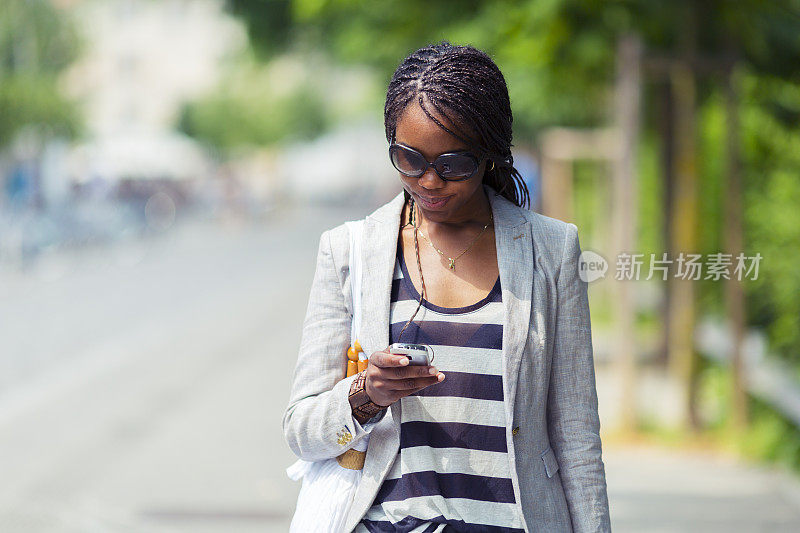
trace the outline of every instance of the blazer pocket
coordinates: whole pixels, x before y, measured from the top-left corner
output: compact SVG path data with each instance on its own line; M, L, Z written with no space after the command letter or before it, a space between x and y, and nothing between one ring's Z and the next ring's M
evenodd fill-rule
M556 457L552 449L549 445L548 447L541 455L545 468L548 478L552 478L559 469L559 465Z

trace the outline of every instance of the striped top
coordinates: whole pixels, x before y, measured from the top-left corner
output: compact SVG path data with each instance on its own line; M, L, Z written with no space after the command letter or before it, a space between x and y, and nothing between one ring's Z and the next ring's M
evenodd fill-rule
M419 295L411 280L399 245L391 294L390 327L390 343L401 342L428 344L434 349L433 365L445 375L445 380L401 399L401 426L400 449L372 505L356 528L354 533L377 532L460 532L523 533L523 526L510 479L510 465L507 453L502 372L502 338L504 315L499 277L487 297L466 307L446 308L434 305L424 300L414 320L398 340L398 335L419 301Z

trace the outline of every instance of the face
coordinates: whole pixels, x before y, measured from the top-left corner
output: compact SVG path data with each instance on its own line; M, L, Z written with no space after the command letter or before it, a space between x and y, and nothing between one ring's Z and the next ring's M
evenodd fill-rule
M459 222L474 219L476 215L485 212L488 201L485 196L482 185L486 163L484 160L471 178L461 181L444 181L431 166L425 173L417 179L398 173L403 187L414 199L425 219L437 222ZM441 128L427 116L420 106L418 100L414 99L409 103L398 121L394 141L417 150L430 162L434 161L440 154L468 150L467 145ZM440 122L453 131L460 131L453 124L434 110L431 104L426 102L426 107Z

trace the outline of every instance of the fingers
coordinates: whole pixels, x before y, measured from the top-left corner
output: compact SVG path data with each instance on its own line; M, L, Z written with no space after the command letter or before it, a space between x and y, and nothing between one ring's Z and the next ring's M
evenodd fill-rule
M394 372L385 370L373 373L372 380L373 385L377 388L388 393L395 391L409 391L418 390L445 380L445 375L432 367L410 367L406 376L397 376ZM431 368L433 375L426 369Z
M370 364L380 368L382 370L381 375L386 379L391 379L396 380L410 378L436 376L438 372L435 367L430 366L410 365L407 356L392 354L385 351L381 351L372 353L369 359Z
M367 378L367 393L373 401L379 405L386 406L394 403L402 398L410 395L418 391L444 380L444 374L440 373L436 376L432 376L427 378L409 378L402 380L382 380L377 378L371 381Z
M388 368L405 367L409 366L409 359L405 356L390 354L388 351L384 350L383 351L375 352L369 357L370 364L383 368Z
M389 353L387 349L379 352L374 352L369 358L366 383L367 393L373 401L379 405L389 405L402 398L445 379L445 375L432 366L409 365L407 357Z
M435 376L439 373L435 367L429 366L410 365L405 367L384 369L384 374L387 379L391 379L398 380L410 378L425 378Z
M444 379L444 374L438 373L437 375L414 378L406 378L395 380L391 380L391 386L396 390L406 391L410 393L440 382Z

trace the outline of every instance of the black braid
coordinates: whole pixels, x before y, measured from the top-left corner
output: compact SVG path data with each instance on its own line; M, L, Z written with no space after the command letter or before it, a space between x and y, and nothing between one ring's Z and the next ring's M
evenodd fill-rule
M470 46L459 46L444 42L422 48L409 55L398 67L389 83L384 113L386 139L393 143L398 120L409 103L416 98L425 113L443 129L469 146L472 151L494 162L494 169L485 171L484 182L518 206L530 205L530 197L526 184L514 166L511 151L513 117L505 79L498 67L486 53ZM433 107L436 113L447 118L451 124L457 124L462 131L452 131L434 117L425 104L424 99ZM467 135L465 131L472 132L476 138Z

